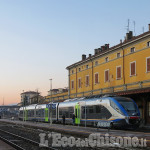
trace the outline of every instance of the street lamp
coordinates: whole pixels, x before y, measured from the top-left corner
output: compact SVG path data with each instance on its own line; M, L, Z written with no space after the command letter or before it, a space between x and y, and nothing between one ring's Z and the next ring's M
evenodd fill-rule
M49 121L50 119L50 125L52 125L52 79L48 79L50 80L50 86L51 98L50 97L51 101L48 102L51 102L50 109L50 113L49 118L50 116Z

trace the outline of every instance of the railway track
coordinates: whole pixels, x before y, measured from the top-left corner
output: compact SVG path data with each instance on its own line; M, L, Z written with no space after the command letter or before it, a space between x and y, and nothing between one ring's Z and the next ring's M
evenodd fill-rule
M35 141L22 136L20 136L16 134L0 129L0 139L4 141L5 142L18 150L30 150L28 149L33 150L57 150L57 149L50 147L39 147L39 143Z
M13 134L17 134L22 137L23 136L24 138L24 136L28 139L30 139L36 141L36 143L38 143L37 149L36 147L31 148L34 144L32 144L31 143L31 147L30 145L28 140L27 145L29 145L27 148L27 150L29 150L29 148L30 147L30 149L32 150L32 149L37 150L46 150L46 148L40 148L39 145L40 137L39 139L39 134L41 133L45 133L47 135L52 132L54 133L54 131L44 130L46 129L42 128L29 127L22 124L18 125L20 124L1 123L0 121L0 136L1 134L1 130L13 133ZM90 147L87 147L86 150L89 149L89 150L93 149L97 149L98 150L102 148L103 149L108 149L108 148L112 150L116 150L116 149L120 150L121 149L125 149L129 150L129 148L117 147L113 148L115 147L103 147L99 148L99 147L94 148ZM85 149L86 148L79 147L55 147L57 148L52 147L52 148L50 147L49 149L54 149L56 150L56 148L60 150L61 149L66 150L70 150L70 148L73 150ZM62 136L70 137L71 134L66 134L62 133ZM76 135L73 137L77 138L79 137L84 140L84 138L79 136L80 135ZM116 132L121 132L125 130L123 130L116 130ZM12 139L14 140L8 140L14 143L14 141L16 141L18 140ZM109 133L107 129L103 129L104 135L106 130ZM52 141L49 139L50 140L49 143L50 145L48 146L51 146ZM136 148L134 149L138 150L141 148ZM22 148L24 146L20 145L19 145ZM20 137L18 141L22 140L20 139ZM135 132L133 131L132 131L133 134ZM145 149L149 149L147 148L149 147L145 148ZM115 131L114 129L113 132ZM131 130L130 132L129 135L131 132ZM17 143L14 144L16 144L18 145ZM18 147L17 149L19 149ZM25 147L24 149L26 149ZM140 132L139 133L140 135ZM47 140L47 137L46 138Z

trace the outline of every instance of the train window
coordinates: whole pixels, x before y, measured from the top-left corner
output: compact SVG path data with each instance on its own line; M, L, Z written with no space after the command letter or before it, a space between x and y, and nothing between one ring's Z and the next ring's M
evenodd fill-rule
M94 111L93 106L89 106L91 107L88 107L89 111L89 113L94 113Z
M73 115L74 111L73 107L62 107L64 108L60 108L59 111L59 119L64 113L65 115L65 117L68 118L72 118L72 113Z
M56 118L56 109L52 109L52 118Z
M100 113L101 111L101 107L98 105L95 106L96 108L95 107L96 113Z
M62 112L63 111L59 110L59 116L62 116Z
M44 117L44 109L41 109L41 117Z
M118 113L122 114L122 113L118 107L115 103L115 101L114 103L111 99L110 101L110 104L112 108L114 108Z
M85 112L85 106L82 106L81 109L81 115L82 119L86 119L84 118L89 119L106 119L111 117L111 114L108 109L101 105L96 105L92 106L86 106L86 110L87 109ZM85 115L86 112L86 117Z
M23 111L20 111L19 114L19 116L23 116Z

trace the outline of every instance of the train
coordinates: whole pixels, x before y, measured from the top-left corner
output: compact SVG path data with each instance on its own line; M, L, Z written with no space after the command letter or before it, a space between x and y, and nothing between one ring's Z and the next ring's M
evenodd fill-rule
M72 124L73 120L72 119L73 113L75 116L75 124L77 125L81 125L101 127L114 128L139 127L140 123L140 112L137 105L133 99L126 97L107 95L103 95L105 96L100 96L84 97L80 98L68 99L62 102L56 102L45 104L33 104L25 107L21 107L19 110L19 120L34 121L48 122L52 121L54 123L62 123L62 116L65 115L65 120L66 124Z

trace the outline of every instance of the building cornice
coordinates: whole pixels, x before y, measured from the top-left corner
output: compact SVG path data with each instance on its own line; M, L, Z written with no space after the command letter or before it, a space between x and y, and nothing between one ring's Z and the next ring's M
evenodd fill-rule
M146 32L135 37L131 37L133 38L127 41L126 40L122 43L116 45L112 47L107 50L104 50L98 54L92 56L87 58L84 60L82 60L67 67L65 68L68 70L69 70L78 66L86 63L90 61L92 61L98 57L100 57L113 51L115 51L119 49L127 46L135 42L145 38L149 36L150 36L150 31Z

